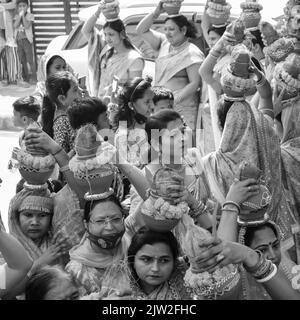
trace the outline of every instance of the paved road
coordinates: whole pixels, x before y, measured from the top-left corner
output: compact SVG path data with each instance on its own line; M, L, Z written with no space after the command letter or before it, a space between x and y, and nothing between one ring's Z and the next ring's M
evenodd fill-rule
M14 196L15 192L16 185L20 179L20 175L18 171L14 173L12 173L7 169L7 165L11 155L12 150L14 146L18 146L18 141L19 133L17 132L0 131L0 176L3 181L0 190L0 210L5 227L7 228L7 219L9 203L10 199Z

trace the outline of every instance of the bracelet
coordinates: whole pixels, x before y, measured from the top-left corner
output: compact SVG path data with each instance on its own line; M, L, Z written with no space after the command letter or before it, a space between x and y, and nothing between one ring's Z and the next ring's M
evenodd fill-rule
M272 265L273 269L271 273L270 273L265 277L262 279L256 279L256 281L260 283L264 283L270 280L276 275L277 271L278 270L276 265L273 262Z
M158 15L154 12L156 11L152 12L153 19L157 19L160 15L159 13Z
M233 212L238 214L239 212L239 211L234 209L230 209L222 208L221 211L223 212L224 211L229 212Z
M213 58L217 60L219 59L219 56L217 56L212 53L208 54Z
M63 151L63 149L61 146L60 149L54 153L52 153L52 156L56 156L58 154Z
M260 109L260 110L262 113L267 115L271 117L272 118L274 118L274 110L265 108L266 109Z
M69 164L68 164L64 166L59 169L60 172L63 173L70 170L69 168Z
M264 77L262 77L262 80L261 78L258 82L257 80L256 87L263 87L267 82L266 78Z
M189 213L192 218L197 218L206 212L207 208L207 206L201 201L200 200L198 204L195 208L191 208L190 212Z
M240 204L235 203L237 202L230 201L226 201L223 205L222 208L223 210L225 206L230 204L235 206L238 210L239 214L241 209L239 205Z

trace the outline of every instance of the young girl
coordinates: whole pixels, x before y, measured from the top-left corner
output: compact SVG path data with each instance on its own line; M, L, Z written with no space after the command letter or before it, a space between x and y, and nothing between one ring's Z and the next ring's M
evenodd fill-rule
M70 124L66 111L67 109L75 99L79 97L79 89L77 79L69 72L65 71L53 74L47 78L46 82L47 96L44 97L42 111L42 122L43 130L57 142L67 153L72 150L75 137L75 134Z
M43 55L40 60L38 68L37 77L38 82L36 86L35 91L33 95L37 97L39 100L42 105L42 102L43 98L46 94L46 87L45 83L47 78L52 75L58 72L63 71L68 71L69 67L67 66L66 62L60 55L56 54L50 54L48 55Z
M124 155L127 155L128 162L137 166L141 165L140 155L143 149L146 138L144 133L145 123L147 119L150 115L153 108L153 94L151 86L151 79L136 78L132 81L127 83L122 89L117 97L118 105L112 105L109 111L111 124L113 128L117 131L115 141L116 145L119 149L121 154L126 158Z

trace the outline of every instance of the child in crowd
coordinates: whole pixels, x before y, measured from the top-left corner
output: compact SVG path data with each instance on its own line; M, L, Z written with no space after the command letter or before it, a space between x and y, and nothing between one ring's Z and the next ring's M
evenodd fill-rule
M154 95L153 100L154 105L153 112L151 113L155 113L163 109L173 109L174 103L174 98L173 94L171 90L165 87L161 86L155 86L154 88L153 86L153 91Z
M20 98L16 100L13 104L13 122L14 126L19 128L26 129L32 122L36 122L37 121L39 117L41 112L41 108L39 103L37 99L36 99L32 96L28 96L26 97ZM22 141L24 137L24 131L22 131L19 138L19 146L21 146ZM8 165L8 169L13 169L13 164L12 160L10 160Z
M27 85L30 80L35 83L36 81L36 68L34 59L33 54L33 39L32 24L34 20L34 16L28 11L28 0L17 0L17 14L14 18L15 38L17 43L18 49L18 53L19 57L22 67L22 73L23 79ZM31 73L31 80L28 68L28 64L30 65Z
M13 103L13 110L14 118L13 116L14 126L19 127L24 129L28 127L30 123L37 121L39 116L41 112L41 108L39 103L38 103L37 99L32 96L28 96L26 97L20 98Z

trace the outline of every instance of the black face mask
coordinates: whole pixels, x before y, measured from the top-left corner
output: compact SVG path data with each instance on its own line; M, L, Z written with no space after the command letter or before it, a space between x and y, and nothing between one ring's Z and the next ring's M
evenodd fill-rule
M101 248L102 249L109 250L117 247L121 242L123 236L125 232L125 227L123 230L118 233L117 233L112 236L108 236L104 237L96 236L88 231L87 230L88 235L88 239L97 246Z
M143 124L147 121L147 117L139 113L136 113L135 116L135 120L136 120L138 124Z

